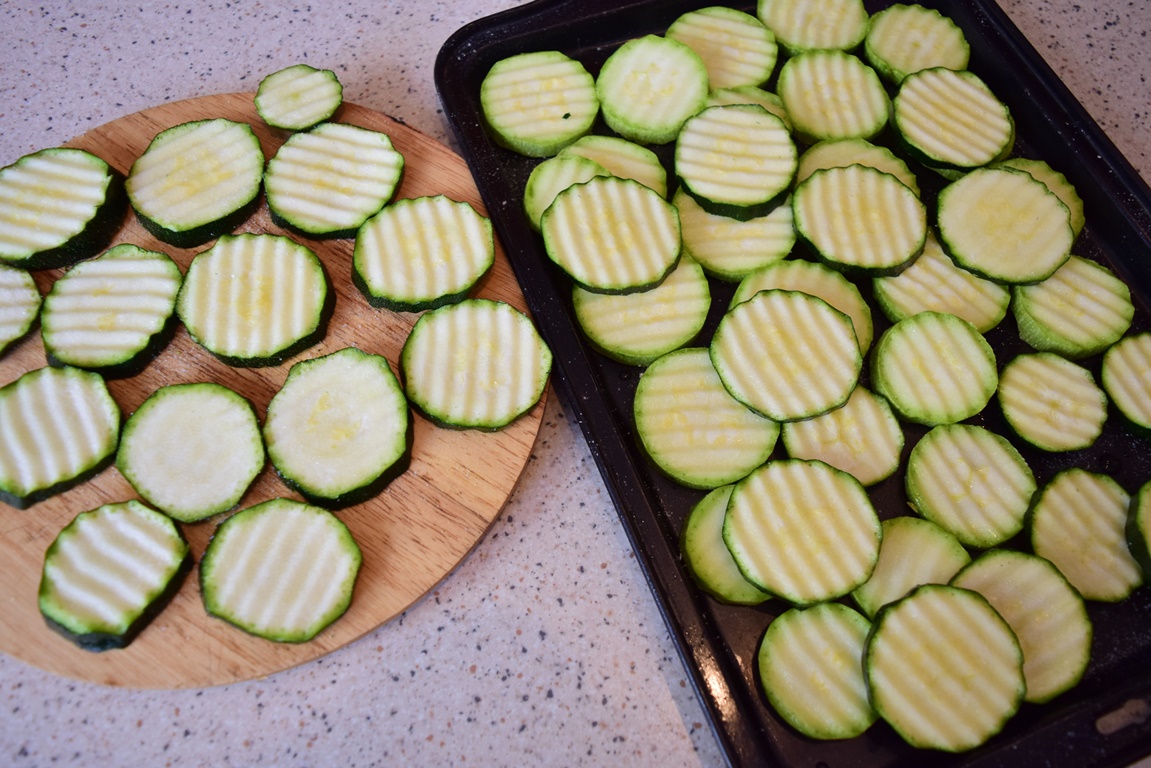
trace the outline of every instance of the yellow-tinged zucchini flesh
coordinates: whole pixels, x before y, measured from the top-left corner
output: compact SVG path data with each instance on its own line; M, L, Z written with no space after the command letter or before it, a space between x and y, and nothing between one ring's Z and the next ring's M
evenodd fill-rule
M1144 332L1121 339L1104 353L1101 375L1101 383L1114 404L1127 419L1140 430L1151 430L1151 333Z
M1084 203L1073 184L1060 172L1056 170L1045 161L1019 157L1010 157L999 165L1025 172L1042 182L1068 207L1074 236L1078 237L1085 225Z
M672 199L679 215L684 254L693 257L708 274L724 281L739 281L760 268L782 261L791 253L796 241L791 208L785 199L768 214L743 221L707 211L681 186Z
M558 193L574 184L585 182L596 176L609 175L608 170L595 161L579 155L569 153L565 150L558 155L544 160L532 170L525 185L523 199L523 207L529 224L534 230L539 231L543 213L551 204Z
M880 133L887 124L891 102L878 75L858 57L840 50L813 50L791 57L781 68L777 88L797 139L811 145L819 141L854 138L870 139Z
M1107 416L1107 396L1096 382L1090 370L1053 353L1036 353L1016 356L1001 372L997 398L1006 419L1014 432L1028 442L1045 451L1069 451L1083 449L1092 445L1102 432Z
M870 19L864 43L864 57L888 81L897 84L910 74L935 67L944 67L956 71L967 69L970 56L970 47L962 30L953 20L934 9L915 4L895 4L874 14Z
M687 45L698 54L705 64L711 89L762 85L770 78L778 57L778 46L773 33L756 17L736 9L719 6L712 6L686 12L671 23L665 31L665 36Z
M849 50L859 45L867 34L868 14L861 0L759 0L757 4L757 16L775 35L779 43L791 55L805 51L830 49Z
M882 524L882 539L877 564L869 579L852 592L853 600L867 616L874 617L883 606L896 601L923 584L946 584L972 559L967 551L955 536L929 520L911 516L900 516L884 520Z
M733 487L726 485L711 490L693 506L681 533L680 544L686 566L699 586L721 602L738 605L759 605L772 597L747 580L740 571L722 538L723 525L727 507Z
M42 299L39 289L30 273L26 270L0 263L0 356L14 344L28 334L39 315Z
M580 138L560 151L559 155L576 155L595 162L613 176L633 179L656 191L662 197L666 197L668 190L667 171L658 156L650 149L620 137L589 134Z
M920 192L917 178L906 163L889 149L860 138L842 139L820 141L807 149L800 155L795 184L800 184L816 171L834 167L844 167L857 164L873 168L895 176L918 196Z
M304 131L331 118L343 102L343 88L335 72L300 63L277 71L265 76L260 82L254 100L254 105L261 118L271 127L292 131Z

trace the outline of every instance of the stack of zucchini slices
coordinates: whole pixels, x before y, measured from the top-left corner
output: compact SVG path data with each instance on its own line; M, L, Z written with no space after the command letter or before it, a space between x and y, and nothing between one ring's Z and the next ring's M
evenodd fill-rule
M985 743L1027 702L1046 702L1078 683L1090 658L1092 627L1084 601L1122 601L1151 571L1151 483L1130 495L1111 477L1076 469L1038 478L1026 457L1088 450L1103 431L1112 402L1135 434L1151 431L1151 337L1130 331L1136 314L1129 289L1106 265L1072 252L1084 225L1083 204L1070 181L1044 161L1014 156L1016 127L1009 107L971 70L965 34L949 17L915 4L895 4L869 17L861 0L759 0L755 15L717 6L685 13L665 30L627 41L610 53L595 77L564 55L565 80L533 79L520 68L517 91L484 87L480 100L495 142L539 160L524 191L524 212L548 256L572 281L573 314L590 347L617 364L642 368L632 400L636 437L656 471L703 496L688 512L680 541L686 569L713 599L736 605L782 604L758 648L758 681L775 712L807 737L841 739L857 736L881 719L917 748L957 752ZM910 509L875 509L869 489L881 485L906 498ZM548 133L527 151L511 126L528 126ZM986 335L1009 317L1017 335L992 346ZM553 121L532 120L523 93L533 106L554 104ZM579 123L568 123L561 97L581 106ZM589 103L598 106L603 121L588 121Z

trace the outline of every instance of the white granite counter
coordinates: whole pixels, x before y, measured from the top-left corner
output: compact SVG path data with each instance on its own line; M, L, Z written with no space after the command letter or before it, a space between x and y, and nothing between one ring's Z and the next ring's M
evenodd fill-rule
M61 679L0 654L0 766L153 766L604 765L717 765L723 760L581 434L557 397L551 397L533 457L512 500L474 552L436 590L400 617L332 655L262 680L202 690L138 692ZM168 0L162 3L4 1L0 9L0 166L36 149L58 144L92 127L158 103L207 94L254 90L262 75L298 61L336 70L345 86L345 99L400 118L433 138L452 143L433 85L433 59L444 40L466 22L516 4L513 0L433 1ZM1151 5L1142 0L1107 0L1079 5L1067 0L1005 0L1003 6L1142 175L1151 180Z

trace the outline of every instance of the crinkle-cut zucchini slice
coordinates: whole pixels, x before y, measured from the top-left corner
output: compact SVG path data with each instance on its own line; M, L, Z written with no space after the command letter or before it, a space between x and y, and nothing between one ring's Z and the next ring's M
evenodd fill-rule
M258 139L250 125L220 118L181 123L157 134L141 156L133 163L125 184L129 200L141 223L151 234L166 243L183 248L195 247L232 230L245 220L258 201L264 171L265 159Z
M985 553L965 567L952 579L951 585L981 593L1010 625L1020 643L1024 661L1023 671L1026 684L1025 700L1034 703L1046 702L1077 684L1082 677L1090 660L1093 626L1083 599L1053 564L1030 553L997 548Z
M239 366L274 366L322 338L330 308L328 280L319 258L308 248L284 236L265 234L241 234L221 236L214 245L192 259L177 301L177 314L195 340L226 363Z
M496 62L481 82L480 99L482 113L497 142L517 153L533 157L550 157L589 132L600 109L595 80L581 63L558 51L536 51L514 55Z
M265 464L265 450L255 412L250 402L234 391L213 381L166 385L157 390L126 420L116 459L117 468L144 500L175 519L187 523L196 522L233 508L241 499Z
M1007 287L980 277L956 266L943 250L933 232L928 229L923 251L918 258L898 275L874 278L872 282L873 292L877 303L884 315L894 323L921 312L928 311L953 314L969 322L981 333L986 333L998 325L1006 316L1011 297L1010 291Z
M27 335L38 318L42 303L42 297L32 275L26 270L0 263L0 355L4 354L11 346Z
M1086 600L1120 602L1145 581L1143 572L1129 549L1126 534L1130 497L1123 487L1110 476L1074 467L1059 472L1040 491L1031 511L1030 522L1030 539L1034 553L1050 560Z
M642 374L634 396L633 409L637 433L646 452L660 470L682 485L700 489L710 489L737 481L765 462L775 447L780 431L778 424L753 412L729 394L717 375L705 348L688 348L669 353L652 363Z
M828 602L805 608L792 608L773 619L761 640L757 655L757 665L762 689L774 710L800 733L814 739L849 739L864 733L879 718L869 702L861 656L872 624L868 619L844 604Z
M720 321L710 344L711 359L725 387L736 399L768 418L782 422L813 417L843 405L857 384L862 365L862 356L850 318L820 298L796 291L772 289L762 291L728 310Z
M668 277L659 286L642 292L621 295L592 293L576 285L572 290L573 311L580 327L594 348L614 360L629 365L645 366L665 354L692 342L703 328L711 303L711 291L705 274L699 264L685 255Z
M1084 203L1074 186L1065 175L1051 167L1046 161L1019 157L1010 157L998 165L1026 172L1043 183L1068 207L1071 219L1070 221L1074 237L1078 237L1085 225Z
M494 263L495 243L491 222L468 203L455 201L443 195L398 200L367 220L357 233L353 254L353 280L372 306L410 312L433 308L463 299Z
M1055 273L1038 284L1014 287L1011 308L1024 342L1039 351L1050 351L1072 359L1080 359L1102 352L1120 339L1130 327L1134 316L1134 307L1128 286L1103 264L1073 254Z
M856 286L841 273L823 264L796 259L788 259L768 265L749 274L741 281L733 295L729 308L745 301L760 291L771 289L793 290L819 297L850 318L861 354L866 354L873 340L874 329L870 307Z
M865 486L871 486L893 475L899 467L905 440L902 430L887 401L862 386L856 386L844 406L812 418L784 423L782 431L782 440L789 456L793 458L821 460L854 476Z
M587 182L573 185L559 193L540 221L543 240L548 257L584 289L602 293L627 293L654 288L671 272L680 256L682 241L679 217L675 207L654 191L636 181L609 176L597 176Z
M206 611L252 634L274 641L295 643L309 641L345 613L352 600L354 587L362 562L362 554L349 528L328 510L290 499L276 498L245 509L226 519L212 536L200 564L200 586Z
M137 373L168 341L183 275L174 261L165 254L124 243L110 249L98 257L75 265L57 280L45 297L41 313L41 333L49 359L62 364L97 370L106 376L121 376Z
M882 527L867 492L855 478L822 462L790 459L767 462L734 485L724 524L723 537L744 576L763 590L798 605L808 605L844 596L866 581L877 562ZM834 551L834 564L827 556Z
M343 102L343 88L335 71L317 68L301 63L290 66L267 75L261 80L254 98L254 105L261 118L271 127L292 131L304 131L331 118Z
M172 520L136 500L104 505L81 513L60 531L46 552L38 592L38 606L49 626L87 651L100 651L126 647L163 608L180 586L192 563L189 546Z
M797 187L791 199L796 228L800 239L809 245L820 259L842 271L872 275L897 274L913 262L923 250L928 229L926 207L916 194L894 176L877 169L856 164L845 167L834 167L816 171Z
M294 363L284 384L269 402L263 432L269 458L279 474L310 501L321 506L346 506L375 494L407 467L413 436L408 404L400 383L385 358L349 347L320 357Z
M95 373L72 367L46 367L30 371L0 389L0 468L0 500L18 508L24 508L75 485L102 470L112 460L120 435L120 408L109 392L103 378Z
M710 6L686 12L671 23L664 35L687 45L699 55L706 67L711 88L726 88L744 85L760 86L770 78L778 58L778 46L773 33L756 17L742 11L722 6Z
M821 141L809 147L800 155L795 182L796 186L801 183L817 170L858 164L876 169L894 176L906 185L918 196L920 192L917 178L906 163L888 148L860 138L842 139Z
M709 212L744 220L766 215L787 196L796 170L798 154L793 140L783 121L760 106L747 104L707 107L688 119L676 139L674 158L676 172L684 188Z
M560 155L576 155L595 162L613 176L635 180L654 190L662 197L666 197L668 192L668 182L667 171L659 157L651 149L620 137L589 134L577 140L560 151Z
M539 231L543 213L551 204L558 193L574 184L585 182L596 176L610 175L607 169L595 161L578 155L570 154L566 150L558 155L544 160L532 170L525 185L523 197L523 207L529 224L534 230Z
M759 0L757 4L757 16L775 35L778 42L791 56L805 51L826 49L847 50L855 48L863 41L867 31L868 15L862 0Z
M740 571L722 538L723 524L733 485L717 487L709 492L692 507L681 534L680 543L686 567L697 584L705 591L721 602L736 605L759 605L772 597L747 580Z
M768 214L743 221L707 211L681 186L671 200L679 213L683 252L696 260L708 274L724 281L740 281L752 272L785 259L793 249L796 239L791 207L785 199Z
M46 269L66 266L91 256L106 246L122 222L127 200L124 191L123 177L100 158L87 151L73 148L49 148L23 156L10 165L0 169L0 264L27 269Z
M1121 413L1139 430L1151 430L1151 333L1144 332L1121 339L1108 349L1102 359L1101 382L1106 392Z
M1073 238L1067 207L1041 182L1024 172L1002 167L976 169L948 185L939 193L937 216L938 234L941 245L958 266L995 282L1014 284L1037 283L1049 277L1070 258Z
M508 304L485 299L467 299L425 313L417 321L404 345L401 355L402 378L409 402L435 423L451 427L496 430L506 426L535 406L542 396L550 373L553 356L529 317Z
M721 106L739 104L751 104L760 106L783 121L788 130L792 131L792 126L782 99L776 94L757 86L749 85L744 85L725 88L712 88L705 103L704 107Z
M852 598L866 616L874 617L882 607L903 597L922 584L946 584L971 560L971 556L955 536L929 520L911 516L899 516L882 521L882 537L877 564L869 579L852 592Z
M1003 437L977 425L967 424L945 424L933 428L913 448L908 459L905 483L909 504L918 514L951 533L964 545L985 548L1002 543L1023 529L1027 512L1037 487L1035 477L1023 456Z
M1018 355L1001 370L997 398L1007 422L1016 433L1029 443L1045 451L1071 451L1091 447L1102 432L1107 416L1107 396L1096 382L1090 370L1053 353L1035 353Z
M1142 485L1131 498L1125 530L1129 550L1139 565L1145 579L1151 575L1151 479Z
M708 69L700 56L687 45L667 37L650 34L628 40L607 57L596 79L596 91L604 120L609 128L624 138L643 144L665 144L675 139L685 121L704 107L709 91Z
M902 418L921 424L932 425L959 422L980 412L993 396L999 383L994 351L981 334L968 322L948 313L922 312L896 323L883 334L876 344L870 368L872 385L877 393L883 395Z
M962 30L953 20L934 9L912 3L893 5L874 14L870 19L864 43L864 57L888 81L897 84L910 74L935 67L944 67L956 71L967 69L970 56L970 47Z
M839 50L812 50L790 58L781 68L777 88L797 138L808 145L822 140L857 138L869 139L881 132L888 122L890 100L878 75L858 57Z
M1010 626L981 594L955 586L930 584L917 587L909 595L883 608L876 617L864 652L864 665L870 699L878 714L913 747L956 753L973 749L993 737L1018 710L1025 694L1022 648Z
M291 135L269 161L264 177L265 193L272 220L279 226L313 237L342 238L353 236L360 225L390 201L400 183L404 168L404 158L385 133L340 123L325 123L305 132Z

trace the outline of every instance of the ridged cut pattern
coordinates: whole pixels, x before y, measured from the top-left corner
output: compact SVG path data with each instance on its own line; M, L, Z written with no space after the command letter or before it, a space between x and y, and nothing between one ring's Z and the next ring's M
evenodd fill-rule
M542 140L564 127L590 124L599 107L594 80L579 62L549 51L507 58L498 64L492 75L485 80L482 88L485 114L498 131L526 140Z
M30 273L25 270L0 264L0 354L6 346L29 330L39 311L41 303L41 296L38 288Z
M695 193L713 202L747 205L769 201L787 189L794 175L797 163L797 152L793 141L782 121L758 108L746 105L730 105L710 108L687 121L676 142L675 155L676 172Z
M1089 447L1101 433L1107 414L1106 396L1089 370L1061 357L1050 353L1020 355L1010 362L1001 373L998 398L1005 415L1012 427L1028 441L1050 451L1072 450Z
M1020 310L1042 328L1075 346L1090 348L1118 339L1130 326L1134 312L1129 290L1125 283L1095 263L1078 256L1073 256L1050 277L1041 283L1018 289L1022 300Z
M969 50L963 31L951 20L936 10L912 4L901 4L875 14L871 20L866 39L866 53L878 66L891 72L892 79L898 81L908 74L932 67L941 66L956 70L966 69L969 61Z
M778 47L773 34L757 18L736 10L716 6L684 14L668 28L666 35L687 45L700 55L707 69L712 89L746 85L759 86L768 80L774 68L778 54Z
M674 139L683 123L702 107L709 90L706 68L697 54L685 45L669 38L648 35L627 41L608 57L596 81L597 92L605 120L610 127L624 137L644 143L665 143Z
M88 153L78 150L61 148L34 153L0 170L0 255L23 256L60 245L83 231L105 199L112 177L108 164Z
M795 49L845 49L853 47L862 40L867 26L867 12L860 0L762 0L758 5L758 17L771 29L782 43Z
M788 453L792 458L821 460L856 477L865 486L873 484L893 474L898 467L904 442L902 431L886 403L862 386L857 386L844 406L813 418L785 424L783 434Z
M279 126L307 127L330 116L343 99L342 87L333 73L319 70L304 65L291 67L268 76L257 93L256 106L262 116Z
M837 51L814 51L791 59L781 69L778 91L793 124L800 134L819 139L867 138L877 133L888 121L889 99L877 74L855 56Z
M980 79L969 72L961 73L946 69L935 69L907 78L895 100L895 120L899 131L907 141L930 157L941 162L963 167L983 166L997 158L1010 143L1013 129L1005 107Z
M618 137L591 134L582 138L564 150L561 154L567 155L574 154L596 162L614 176L636 180L655 191L662 197L667 197L667 173L658 156L648 148Z
M673 201L679 213L683 246L707 271L727 280L739 280L755 270L785 259L795 245L796 237L790 200L784 200L767 215L744 221L708 212L701 207L692 196L681 189L675 196Z
M1151 334L1143 333L1120 340L1104 356L1102 383L1117 407L1131 420L1143 426L1151 427L1151 340Z

